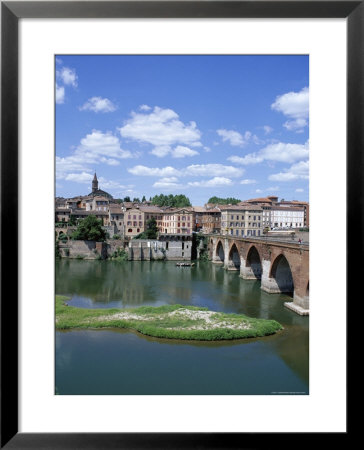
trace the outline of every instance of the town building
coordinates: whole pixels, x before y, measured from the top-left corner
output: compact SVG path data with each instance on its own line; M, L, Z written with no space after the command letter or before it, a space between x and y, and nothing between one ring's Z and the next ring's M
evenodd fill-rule
M259 205L228 205L220 206L221 214L221 234L226 235L230 235L238 237L262 236L263 232L262 221L262 209Z
M271 216L270 217L271 224L271 228L300 228L304 226L304 209L297 207L291 207L273 206L270 212Z
M168 208L163 211L163 215L162 226L159 230L159 234L182 235L192 235L192 233L195 229L195 213L192 207L186 207L184 208Z
M283 198L280 202L276 196L269 196L267 197L250 199L245 201L244 203L258 205L262 208L263 212L262 218L263 220L263 228L269 227L270 228L294 228L309 227L309 204L306 202L300 202L295 200L291 201L285 201Z
M201 225L200 229L204 234L221 233L221 208L218 206L212 206L208 207L207 204L201 214Z
M93 197L97 196L106 197L110 199L111 200L113 199L112 195L107 192L100 189L99 190L99 185L96 173L95 171L94 177L92 183L92 189L91 193L88 194L89 197Z
M115 234L117 234L122 238L124 237L125 233L124 212L121 205L119 204L109 204L109 226L114 226L117 230Z
M124 216L124 231L125 229L124 235L131 238L141 233L145 230L145 213L138 208L132 208L125 211Z

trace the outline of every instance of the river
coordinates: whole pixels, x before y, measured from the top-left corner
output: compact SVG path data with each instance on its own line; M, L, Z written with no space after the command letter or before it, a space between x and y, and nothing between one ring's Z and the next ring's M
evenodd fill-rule
M196 342L150 338L133 331L119 330L86 330L56 331L56 393L61 394L109 395L162 394L202 394L215 395L244 394L248 395L287 394L309 394L309 317L300 316L284 307L283 302L293 300L285 295L264 293L260 288L260 281L240 279L238 272L229 272L209 262L199 262L193 267L176 267L174 262L146 261L125 262L70 260L56 260L56 293L70 297L69 305L90 308L125 308L146 305L181 304L207 307L212 310L245 314L249 316L277 320L285 329L274 335L261 338L219 342Z

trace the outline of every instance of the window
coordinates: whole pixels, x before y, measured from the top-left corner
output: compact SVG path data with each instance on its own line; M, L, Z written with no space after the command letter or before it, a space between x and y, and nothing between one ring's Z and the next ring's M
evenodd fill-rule
M140 231L140 229L138 227L137 230L138 234Z
M131 233L132 231L132 229L130 227L128 230L128 233Z
M239 215L237 215L236 218L236 220L239 220Z
M236 230L236 236L240 235L239 234L239 230Z
M234 220L234 215L231 215L231 220Z

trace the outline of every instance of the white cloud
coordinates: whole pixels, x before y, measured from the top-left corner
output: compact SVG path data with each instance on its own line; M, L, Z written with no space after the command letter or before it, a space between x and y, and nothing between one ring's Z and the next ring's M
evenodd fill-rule
M167 189L180 189L184 186L178 183L178 178L176 177L164 177L154 183L153 186L154 188Z
M135 185L123 185L116 181L106 179L102 176L98 178L99 184L99 188L103 189L104 190L114 191L119 190L124 191L128 190L131 191L134 186Z
M189 182L188 185L194 187L208 187L227 186L232 185L233 183L231 179L223 177L215 177L211 179L204 181Z
M303 132L304 127L308 126L309 104L309 91L308 87L304 87L300 92L291 92L278 96L275 101L271 106L272 109L276 111L281 112L291 120L285 122L284 127L291 131Z
M264 191L260 189L256 189L255 192L257 193L261 193Z
M168 155L170 155L174 158L183 158L187 156L192 156L200 154L196 151L184 146L178 146L173 149L169 146L156 146L150 153L158 157L164 157Z
M92 130L91 134L86 135L86 137L81 140L81 144L76 150L76 154L83 156L89 156L91 159L100 157L119 158L119 159L132 158L133 156L130 151L121 149L119 139L110 132L104 133L98 130Z
M244 169L238 168L231 166L227 166L220 164L207 164L203 165L192 165L188 166L185 170L185 175L196 176L222 176L239 177L244 173Z
M187 156L192 156L197 155L200 153L196 151L184 146L177 146L171 153L173 158L183 158Z
M266 191L273 192L279 191L279 187L277 186L272 186L274 187L270 187L266 189Z
M73 181L79 183L85 183L87 184L91 182L93 178L93 175L90 173L83 172L81 173L72 173L68 174L65 178L66 181Z
M154 148L150 153L156 156L161 158L166 156L171 153L171 149L172 150L170 146L164 145L166 146L160 146L154 147Z
M137 176L148 176L163 177L180 176L180 172L176 169L170 166L169 166L162 168L152 168L141 165L137 165L132 168L127 169L129 173L130 173Z
M249 141L252 137L254 142L257 142L257 138L258 139L255 135L253 136L251 132L247 131L243 135L238 132L233 130L219 129L218 131L217 129L217 134L222 138L223 142L229 141L228 142L233 146L238 146L242 147L247 144L248 140Z
M96 113L100 112L104 113L116 111L116 107L109 99L100 97L91 97L85 104L79 108L82 111L87 110L96 112Z
M305 180L309 178L309 161L301 161L292 165L289 169L285 169L284 172L276 173L278 174L273 174L269 176L269 180L278 181L290 181L302 179Z
M210 152L211 151L210 147L206 146L203 147L203 148L206 152Z
M304 127L308 125L308 121L306 119L300 118L301 119L297 119L285 122L283 125L287 130L292 131L296 131L297 133L301 133L304 131Z
M300 193L304 192L304 189L300 188L298 188L294 190L296 191L294 192Z
M139 108L140 110L144 111L148 111L152 109L150 106L143 104L144 105L140 105Z
M58 86L57 82L56 84L56 103L58 104L62 104L64 103L65 95L65 88L62 86Z
M78 81L77 83L78 77L75 70L67 67L63 67L58 71L56 73L57 77L63 82L63 84L72 86L73 87L77 87L78 83Z
M178 114L170 109L163 109L159 107L155 107L151 113L141 113L131 112L131 119L125 121L123 127L118 129L122 137L131 139L143 143L148 143L157 147L164 146L170 146L174 144L182 144L189 145L194 147L203 145L200 142L201 133L197 128L196 123L192 121L188 124L184 124L179 118Z
M169 166L162 168L153 168L141 165L137 165L132 168L127 169L131 174L139 176L153 176L157 177L186 176L222 176L239 177L244 173L244 169L238 168L231 166L227 166L220 164L207 164L205 165L191 165L181 169L176 169L173 167Z
M273 128L267 125L263 126L264 131L266 135L271 133L273 130Z
M308 141L304 144L293 144L280 142L269 145L258 152L249 154L243 157L233 156L226 158L231 162L242 165L256 164L265 161L272 161L288 163L292 163L296 161L308 158L309 152Z
M240 181L240 184L245 185L251 184L255 184L256 182L256 180L252 179L244 179Z
M263 162L264 159L258 154L254 153L247 155L243 157L235 156L231 156L226 159L236 164L242 165L257 164Z
M65 67L63 67L56 71L56 78L59 82L56 82L56 104L63 104L65 99L65 87L62 85L69 85L77 88L77 81L78 77L74 69L72 69ZM56 63L61 65L62 61L60 59L56 58Z
M129 151L121 149L119 139L110 132L103 133L98 130L92 130L92 132L82 139L79 145L71 156L63 157L56 157L56 175L58 179L66 178L67 175L74 172L90 171L91 169L87 168L87 165L93 165L102 163L114 166L119 164L119 160L137 156Z

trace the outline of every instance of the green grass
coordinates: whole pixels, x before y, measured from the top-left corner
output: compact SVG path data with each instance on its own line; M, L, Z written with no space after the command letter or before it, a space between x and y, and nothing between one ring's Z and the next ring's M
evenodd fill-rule
M231 314L209 311L208 308L178 305L165 305L157 307L148 306L126 309L86 309L66 305L67 297L56 296L56 329L61 330L79 328L116 328L133 329L145 335L161 338L208 341L237 339L259 337L273 334L282 329L281 325L273 320L257 319L238 314ZM206 321L207 315L210 322Z

